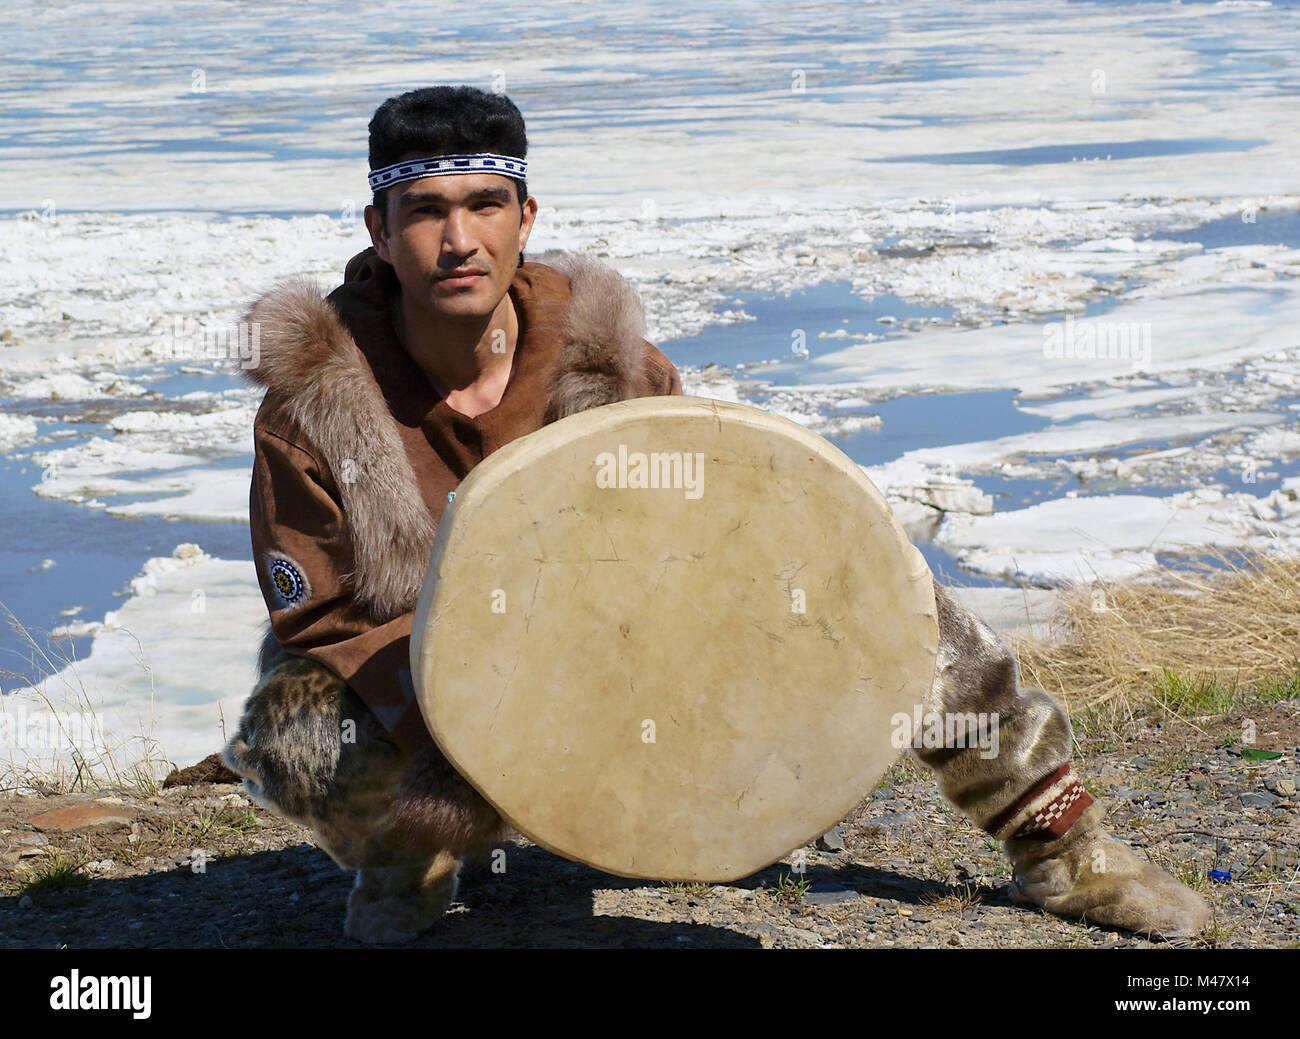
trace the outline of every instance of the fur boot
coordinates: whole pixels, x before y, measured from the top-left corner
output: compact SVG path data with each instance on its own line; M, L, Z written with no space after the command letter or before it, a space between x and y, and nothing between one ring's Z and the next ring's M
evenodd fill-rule
M262 677L245 705L238 730L222 752L224 763L243 778L248 795L271 811L312 829L317 844L342 867L358 871L344 928L349 937L366 942L407 942L435 923L455 897L461 857L487 849L505 838L507 830L499 814L459 776L433 746L414 757L394 745L371 712L338 676L308 658L288 657L277 663Z
M348 937L369 944L396 944L410 942L417 938L442 916L457 895L460 860L449 852L439 852L431 862L415 866L365 867L358 869L355 884L348 901L344 930Z
M1104 830L1104 814L1069 768L1072 735L1068 717L1059 703L1042 689L1020 686L1017 663L1010 649L984 622L935 585L940 640L934 684L925 709L943 719L969 719L954 729L963 736L991 732L997 740L960 739L938 747L913 748L913 754L936 773L943 795L977 825L999 840L1013 865L1018 897L1057 915L1164 937L1186 937L1199 931L1209 919L1208 907L1200 896L1136 854Z
M1054 915L1167 939L1195 937L1208 924L1211 912L1201 896L1143 858L1105 831L1101 806L1095 804L1058 840L1011 839L1003 846L1015 869L1015 891L1020 902L1036 904Z

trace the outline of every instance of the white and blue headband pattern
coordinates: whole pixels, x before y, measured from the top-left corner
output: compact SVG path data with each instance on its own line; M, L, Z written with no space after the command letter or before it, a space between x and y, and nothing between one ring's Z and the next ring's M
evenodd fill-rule
M368 176L370 188L376 191L404 181L430 176L473 173L494 173L519 179L525 178L527 163L525 159L489 153L450 155L404 161L370 172Z

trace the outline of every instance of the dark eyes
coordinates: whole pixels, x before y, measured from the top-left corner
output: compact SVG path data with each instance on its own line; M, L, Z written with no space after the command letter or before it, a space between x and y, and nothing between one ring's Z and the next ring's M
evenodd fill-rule
M476 211L500 209L503 203L493 200L481 200L470 207ZM432 205L415 208L414 213L430 213L439 214L443 213L442 208Z

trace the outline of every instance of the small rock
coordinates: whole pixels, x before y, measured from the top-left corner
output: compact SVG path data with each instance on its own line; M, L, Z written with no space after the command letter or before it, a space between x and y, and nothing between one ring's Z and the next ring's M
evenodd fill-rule
M851 901L858 897L858 891L838 885L814 884L803 897L803 902L814 904L833 904Z
M1275 795L1265 791L1263 792L1254 792L1242 794L1239 799L1243 805L1255 807L1267 808L1271 808L1278 802L1279 798Z
M1276 781L1276 792L1281 795L1290 797L1296 795L1297 787L1295 780L1291 779L1280 779Z
M31 826L42 831L62 832L110 826L128 826L132 821L132 814L116 806L91 803L60 808L37 816L28 820Z
M925 818L921 812L912 810L887 812L866 821L866 825L886 829L898 827L915 820L919 820Z
M28 909L33 907L34 902L30 895L24 894L19 898L18 907L21 909Z
M819 849L829 851L843 851L845 846L842 827L836 826L817 839L816 845Z

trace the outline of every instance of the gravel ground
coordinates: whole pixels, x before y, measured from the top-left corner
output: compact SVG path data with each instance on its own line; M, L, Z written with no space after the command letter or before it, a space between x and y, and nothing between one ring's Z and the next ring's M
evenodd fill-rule
M460 897L440 923L415 944L424 947L1146 947L1154 944L1133 935L1067 921L1015 905L1009 891L1010 870L997 845L947 806L928 773L903 757L880 785L826 838L747 879L726 885L673 885L616 878L561 859L517 836L506 848L504 873L481 861L463 870ZM253 806L236 786L196 781L142 799L120 789L81 795L0 798L0 948L339 947L354 945L341 932L351 878L311 843L309 832ZM1210 931L1188 944L1203 947L1296 947L1300 940L1300 699L1222 717L1170 723L1105 745L1082 744L1074 766L1109 812L1111 830L1205 894L1216 910ZM1256 726L1255 748L1282 752L1275 760L1251 761L1227 735L1239 731L1247 713ZM1210 869L1231 874L1225 883L1207 877ZM62 818L39 818L59 809L74 809Z

